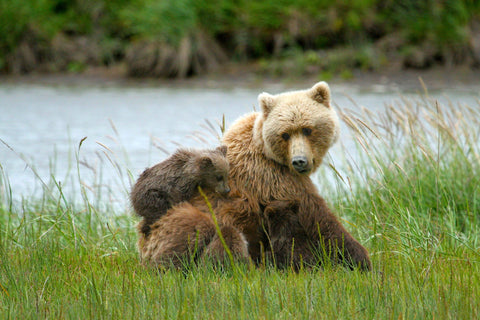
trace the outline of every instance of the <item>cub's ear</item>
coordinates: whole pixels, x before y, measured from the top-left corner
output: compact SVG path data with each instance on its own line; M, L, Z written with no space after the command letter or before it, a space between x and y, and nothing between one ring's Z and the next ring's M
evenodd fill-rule
M300 201L298 200L291 200L290 202L289 200L288 206L289 210L291 210L295 215L298 211L300 206Z
M275 215L279 212L278 208L276 208L272 206L267 206L264 210L263 212L264 216L270 219L274 218Z
M328 108L330 108L330 104L331 98L330 90L328 85L326 82L322 81L323 82L319 82L312 87L308 92L310 97L315 101L324 105Z
M213 166L213 163L211 158L207 156L203 156L198 159L197 158L197 163L200 169L203 170L209 168Z
M275 97L272 95L265 92L263 92L258 96L258 100L262 111L264 115L264 116L268 116L268 115L273 108L275 104Z
M264 210L264 214L268 217L272 217L272 215L284 217L288 215L297 214L300 204L300 200L277 200L273 201L269 204L267 206Z
M226 156L227 152L227 147L226 145L222 145L218 147L217 146L216 151L217 151L221 153L222 154L224 155L222 156Z

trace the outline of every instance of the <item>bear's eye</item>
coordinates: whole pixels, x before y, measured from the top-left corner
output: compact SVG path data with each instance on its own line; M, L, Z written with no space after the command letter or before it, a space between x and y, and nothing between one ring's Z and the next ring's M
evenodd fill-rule
M312 129L310 128L303 128L302 131L305 136L310 136L312 132Z
M222 181L223 180L223 176L217 176L216 179L218 181Z
M288 141L290 139L290 135L287 133L283 133L281 137L282 137L283 140Z

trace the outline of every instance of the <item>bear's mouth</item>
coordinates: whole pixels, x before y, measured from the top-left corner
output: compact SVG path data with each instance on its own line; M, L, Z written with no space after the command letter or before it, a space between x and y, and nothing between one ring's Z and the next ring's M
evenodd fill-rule
M310 172L310 170L308 169L304 169L300 171L297 171L302 174Z
M309 175L315 167L315 160L311 160L311 162L310 162L304 166L300 166L302 167L292 165L291 168L296 172L301 175Z
M310 172L310 168L304 168L300 169L294 168L296 172L302 175L307 174Z

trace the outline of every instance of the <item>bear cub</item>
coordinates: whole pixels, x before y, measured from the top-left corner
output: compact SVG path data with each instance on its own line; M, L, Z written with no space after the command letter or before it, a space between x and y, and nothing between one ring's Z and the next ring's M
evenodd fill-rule
M272 259L276 266L280 269L290 267L299 270L301 266L302 257L308 257L310 248L306 243L308 243L308 236L303 229L300 223L298 215L298 209L300 204L300 200L274 200L267 205L263 212L263 224L264 238L263 240L268 259Z
M140 175L131 192L130 197L133 208L137 215L143 217L138 229L147 237L150 233L152 224L168 211L173 206L189 199L196 195L199 186L206 191L217 192L221 194L226 194L230 192L228 182L229 164L226 158L227 146L221 146L215 149L179 149L167 159L147 169Z

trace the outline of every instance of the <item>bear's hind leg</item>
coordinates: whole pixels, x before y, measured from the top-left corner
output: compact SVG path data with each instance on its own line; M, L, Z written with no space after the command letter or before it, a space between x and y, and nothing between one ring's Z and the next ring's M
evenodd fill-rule
M351 269L357 268L367 271L372 268L368 252L342 225L333 213L328 207L324 199L317 195L309 195L301 204L299 211L299 220L310 240L318 239L314 249L319 252L314 252L315 257L320 254L322 259L329 259L333 261L338 262Z
M216 232L211 241L206 247L202 255L202 258L210 258L223 264L228 258L227 247L234 260L244 261L244 262L248 261L248 245L244 235L235 228L234 226L225 225L220 227L220 231L223 238L223 242L219 234Z

